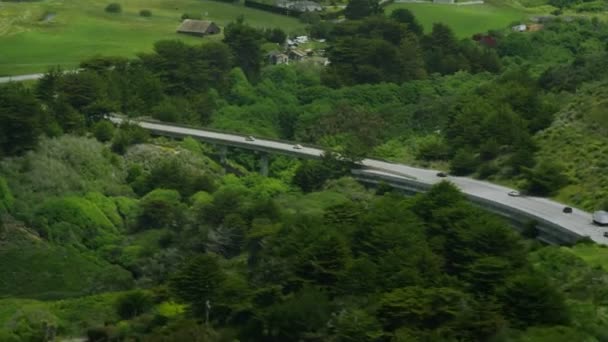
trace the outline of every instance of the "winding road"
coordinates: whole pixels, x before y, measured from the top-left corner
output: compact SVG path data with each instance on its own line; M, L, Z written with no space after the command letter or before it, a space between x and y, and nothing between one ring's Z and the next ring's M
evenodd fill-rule
M386 178L399 179L405 182L414 180L425 185L432 185L447 179L454 184L466 195L481 199L496 206L512 208L516 212L521 212L540 221L545 221L555 226L582 237L587 236L597 243L608 244L608 239L603 236L605 230L593 224L591 213L573 208L573 212L569 214L563 213L564 205L548 199L528 196L513 197L508 195L513 189L486 182L464 177L457 177L449 176L445 178L436 176L438 171L420 168L373 159L365 159L361 162L366 174L377 177L381 179ZM302 158L320 158L325 151L317 147L303 146L294 149L294 143L290 142L257 138L251 141L242 135L143 120L133 122L150 131L154 134L179 138L189 136L210 143L247 149L265 153L289 155ZM122 123L124 119L111 115L110 120L117 124Z

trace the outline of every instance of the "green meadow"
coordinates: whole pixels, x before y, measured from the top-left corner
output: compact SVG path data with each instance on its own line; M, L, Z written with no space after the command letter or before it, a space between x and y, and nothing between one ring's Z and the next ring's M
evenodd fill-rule
M456 35L462 38L469 37L476 33L482 33L492 29L502 29L512 23L527 18L527 13L521 10L504 5L502 6L494 4L488 3L480 5L472 5L460 6L443 4L409 3L395 3L387 7L386 12L390 13L396 9L401 8L406 8L412 11L427 32L431 30L433 23L443 23L451 27L454 31Z
M68 68L76 66L82 59L96 55L133 56L138 53L150 51L155 41L163 39L180 39L193 44L201 43L208 39L219 39L222 37L199 38L175 34L182 13L196 13L223 26L243 14L247 23L257 27L268 28L280 27L288 33L303 31L304 26L296 19L248 8L242 5L200 0L118 0L124 10L119 14L109 14L104 11L107 4L116 0L101 1L97 0L74 1L58 0L45 0L38 2L0 2L0 75L11 75L42 72L52 65L60 65ZM149 9L153 15L148 18L140 17L138 12L142 9Z

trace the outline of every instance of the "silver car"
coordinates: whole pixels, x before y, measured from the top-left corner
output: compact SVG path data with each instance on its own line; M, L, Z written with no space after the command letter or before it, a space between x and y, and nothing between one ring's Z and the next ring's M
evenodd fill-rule
M593 223L600 226L608 226L608 212L601 210L599 211L595 211L593 214Z

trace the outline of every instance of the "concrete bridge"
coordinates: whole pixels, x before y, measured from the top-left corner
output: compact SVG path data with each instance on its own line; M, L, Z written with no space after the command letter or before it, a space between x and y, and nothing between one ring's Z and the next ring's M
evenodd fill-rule
M583 237L587 237L600 244L608 244L608 239L603 236L605 229L595 226L592 222L592 214L575 208L571 214L563 213L564 205L544 198L524 196L514 197L507 195L512 189L494 184L465 177L437 177L438 171L413 167L374 159L365 159L360 162L361 168L353 171L353 176L360 181L369 184L383 183L410 193L425 192L433 185L446 179L458 187L473 203L505 218L515 226L520 228L532 221L536 222L540 240L554 244L573 243ZM131 121L156 135L178 138L190 137L218 146L222 160L226 155L228 146L254 151L260 155L260 171L264 174L268 169L268 154L278 154L309 159L320 159L325 151L321 148L308 146L297 146L292 142L267 139L249 139L243 135L144 120ZM122 123L124 119L112 115L109 119L116 124Z

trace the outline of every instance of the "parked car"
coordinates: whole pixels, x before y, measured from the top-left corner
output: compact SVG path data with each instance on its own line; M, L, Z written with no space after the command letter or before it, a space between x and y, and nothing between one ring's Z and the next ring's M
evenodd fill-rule
M247 141L255 141L255 138L252 136L248 136L244 139Z
M508 193L509 196L514 197L520 197L521 195L522 194L518 191L514 190Z
M293 149L299 149L297 150L302 149L302 146L299 144L295 144L293 147Z
M446 177L448 176L447 173L444 172L440 172L435 175L438 177L443 177L441 178Z
M570 207L567 206L563 208L563 213L572 213L573 211L574 210Z
M608 226L608 212L601 210L599 211L595 211L593 214L593 223L600 226Z

